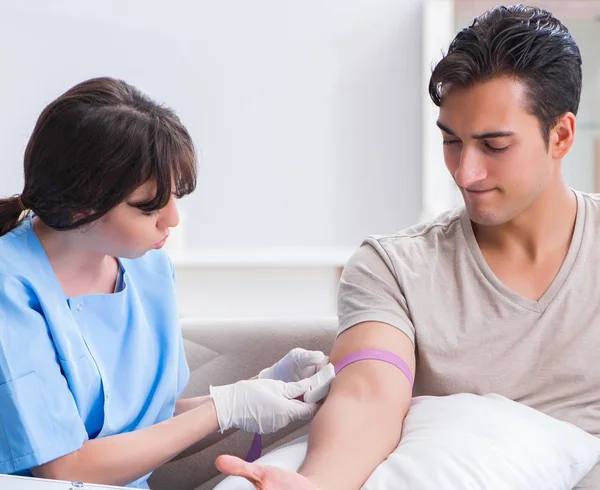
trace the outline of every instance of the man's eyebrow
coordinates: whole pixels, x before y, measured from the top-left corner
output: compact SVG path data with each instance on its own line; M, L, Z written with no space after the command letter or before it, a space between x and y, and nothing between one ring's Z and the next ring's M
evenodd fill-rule
M480 134L476 134L472 135L473 138L478 140L485 139L507 137L516 135L511 131L496 131L494 132L489 132ZM446 133L456 137L456 134L448 127L441 123L442 122L437 121L436 123L439 128Z
M436 121L436 125L439 126L437 127L448 134L453 135L451 136L456 136L454 132L449 128L443 124L439 121Z

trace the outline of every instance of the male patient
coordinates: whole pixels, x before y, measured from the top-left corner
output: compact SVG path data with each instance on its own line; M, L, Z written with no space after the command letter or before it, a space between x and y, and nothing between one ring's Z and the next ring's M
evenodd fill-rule
M564 181L560 163L573 144L582 79L580 52L573 38L559 21L542 8L497 7L483 14L455 37L446 56L435 67L428 87L432 100L439 108L438 125L443 135L445 164L462 194L465 206L392 236L368 238L347 265L340 283L339 302L340 332L331 355L333 363L352 352L367 348L386 349L405 359L415 374L414 395L446 395L460 392L497 393L574 424L595 435L600 433L600 366L597 361L600 338L600 276L594 271L600 261L600 197L572 191ZM328 490L358 489L399 443L403 419L411 401L410 385L401 371L388 363L364 360L347 367L334 381L329 396L311 425L308 454L298 473L244 463L229 456L218 459L218 465L225 473L243 475L261 489ZM597 466L576 488L600 489L600 470Z

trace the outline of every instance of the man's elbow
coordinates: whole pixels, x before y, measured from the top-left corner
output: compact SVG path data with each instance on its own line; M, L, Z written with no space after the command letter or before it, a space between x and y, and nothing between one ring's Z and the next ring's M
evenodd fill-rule
M388 415L393 416L400 414L405 414L409 407L412 395L412 389L402 372L393 366L376 361L357 363L343 370L336 378L331 386L330 397L338 396L352 399L361 404L371 407L382 414L386 419Z

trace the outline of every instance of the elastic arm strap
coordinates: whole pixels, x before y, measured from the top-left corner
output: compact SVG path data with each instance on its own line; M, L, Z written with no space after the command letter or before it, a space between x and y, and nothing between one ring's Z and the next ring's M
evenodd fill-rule
M389 363L398 368L404 374L412 388L414 384L414 379L409 367L405 361L401 357L389 351L377 349L365 349L354 352L343 358L335 365L335 369L336 375L346 367L356 362L366 360L377 360Z

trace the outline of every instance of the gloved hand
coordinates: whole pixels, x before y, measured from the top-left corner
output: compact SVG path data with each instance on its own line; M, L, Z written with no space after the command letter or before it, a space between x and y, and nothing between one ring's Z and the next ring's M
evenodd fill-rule
M328 363L328 357L323 353L319 351L310 351L300 348L296 348L287 353L283 358L273 365L261 371L258 376L259 379L273 379L286 382L297 381L307 378L315 374L317 371Z
M310 380L306 379L291 383L267 379L256 379L252 380L243 380L230 385L210 387L210 394L215 405L221 433L233 427L249 432L257 432L262 434L275 432L297 420L310 420L317 411L317 403L307 403L293 399L303 395L310 389Z

